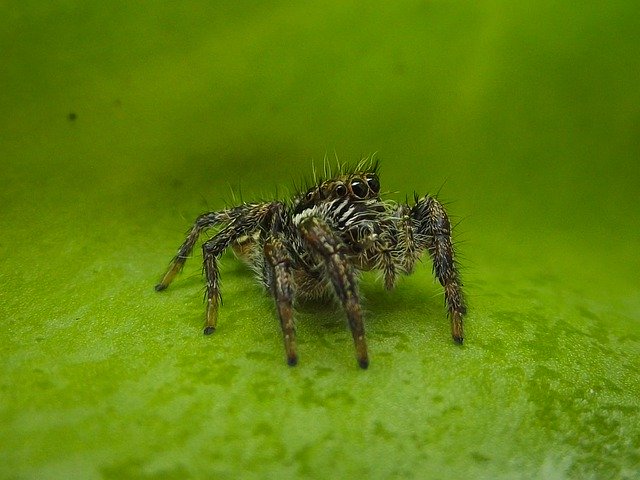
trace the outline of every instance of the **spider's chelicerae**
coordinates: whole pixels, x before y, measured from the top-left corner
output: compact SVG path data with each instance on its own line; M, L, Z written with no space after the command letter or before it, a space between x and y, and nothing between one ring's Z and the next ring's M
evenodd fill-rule
M433 196L414 197L414 205L381 199L377 162L364 161L350 169L343 169L332 178L317 181L307 190L294 196L292 200L242 204L235 207L203 214L198 217L156 289L160 291L166 289L183 266L201 233L211 227L220 227L217 233L202 245L206 280L206 319L204 334L211 334L216 330L220 300L218 259L229 246L255 270L260 281L273 296L281 323L288 365L294 365L298 362L294 318L294 305L297 298L335 297L344 308L355 345L357 360L360 367L367 368L369 363L358 284L359 271L381 270L386 289L392 289L399 274L410 274L424 250L428 251L433 263L434 273L443 287L454 341L463 344L463 319L466 309L452 244L450 222L442 205Z

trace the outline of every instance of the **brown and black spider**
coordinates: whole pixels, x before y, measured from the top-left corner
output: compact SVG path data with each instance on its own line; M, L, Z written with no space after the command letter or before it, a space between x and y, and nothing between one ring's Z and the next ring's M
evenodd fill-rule
M414 197L414 206L381 199L377 163L366 159L353 168L343 170L329 179L316 181L312 187L288 201L249 203L200 215L156 288L158 292L166 289L183 266L201 233L210 227L221 226L220 230L202 245L206 280L206 319L204 334L212 334L216 328L220 300L218 259L229 246L251 266L261 282L273 295L281 324L288 365L296 365L298 360L294 321L294 302L300 298L336 297L345 310L355 345L357 360L361 368L367 368L369 363L358 284L359 271L381 270L387 290L393 288L398 274L410 274L424 250L428 251L433 262L434 273L443 287L454 341L463 344L463 318L466 308L452 243L450 222L442 205L433 196Z

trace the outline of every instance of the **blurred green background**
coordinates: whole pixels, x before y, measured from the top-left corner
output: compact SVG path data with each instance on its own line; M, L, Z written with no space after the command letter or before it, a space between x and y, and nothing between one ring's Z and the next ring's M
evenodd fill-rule
M431 1L384 2L86 2L57 0L0 3L0 353L0 478L9 478L375 478L640 478L640 256L640 167L640 11L636 1L581 2ZM438 191L458 225L455 231L469 303L465 346L452 343L439 289L428 261L388 293L373 274L363 278L371 367L358 370L342 313L334 308L304 307L297 313L300 365L286 368L280 330L272 302L230 254L222 259L223 305L216 335L201 336L203 313L199 252L168 291L158 294L152 289L197 213L224 206L240 195L246 200L284 196L326 156L352 162L375 151L381 160L383 188L391 199Z

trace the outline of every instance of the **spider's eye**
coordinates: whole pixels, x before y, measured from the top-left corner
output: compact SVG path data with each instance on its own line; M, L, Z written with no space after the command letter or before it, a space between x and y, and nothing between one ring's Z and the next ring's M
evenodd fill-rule
M306 201L311 201L313 198L313 191L309 191L306 195L305 197Z
M363 180L359 179L354 179L351 183L351 189L354 195L359 198L366 198L368 191L368 186Z
M379 193L380 187L380 183L378 178L376 175L372 175L374 176L367 177L367 183L371 191L375 194Z
M340 183L335 187L335 191L338 196L345 196L347 193L347 189L345 185L341 183Z

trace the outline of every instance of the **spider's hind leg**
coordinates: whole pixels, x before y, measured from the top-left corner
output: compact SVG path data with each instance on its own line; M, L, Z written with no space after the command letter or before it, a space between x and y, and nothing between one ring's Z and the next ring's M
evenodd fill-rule
M178 250L177 254L171 261L166 271L161 280L155 287L155 291L161 291L166 289L182 269L187 259L191 253L196 242L203 231L220 223L228 221L232 218L230 210L223 210L216 212L209 212L199 216L190 230L185 240Z
M200 235L203 231L218 224L227 224L220 231L202 245L204 271L206 278L206 317L204 333L208 335L214 332L217 325L218 309L221 300L217 259L230 245L247 236L251 236L257 231L264 230L264 226L270 219L274 211L282 207L278 202L269 203L244 204L230 209L202 214L196 221L186 239L179 249L162 279L156 286L157 291L165 290L185 263Z

